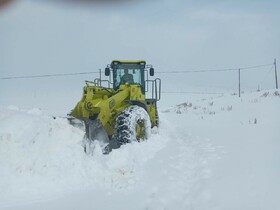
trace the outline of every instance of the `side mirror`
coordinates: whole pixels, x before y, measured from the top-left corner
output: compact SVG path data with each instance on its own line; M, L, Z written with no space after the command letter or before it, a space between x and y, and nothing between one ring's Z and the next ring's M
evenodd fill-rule
M154 76L154 68L150 68L150 76Z
M105 69L105 75L108 76L110 75L110 69L111 68L107 67Z

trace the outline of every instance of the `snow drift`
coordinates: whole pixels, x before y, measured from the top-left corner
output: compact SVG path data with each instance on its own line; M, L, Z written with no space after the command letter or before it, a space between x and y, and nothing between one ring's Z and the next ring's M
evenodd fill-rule
M0 115L0 173L1 178L0 182L1 194L1 198L20 195L28 196L29 193L37 195L47 191L42 189L52 189L57 192L62 188L66 189L72 187L69 183L81 178L84 171L81 164L83 155L81 141L83 137L83 132L73 127L68 125L67 121L63 119L59 119L55 120L51 117L45 116L37 109L27 111L23 111L13 108L1 110Z
M65 119L54 119L43 114L39 109L27 110L21 110L15 107L0 108L0 209L7 209L69 209L137 209L150 209L154 210L173 209L279 209L277 197L280 193L279 147L280 99L278 91L265 91L256 93L244 94L239 98L235 95L229 95L192 100L186 97L185 102L160 113L160 128L153 130L151 136L148 141L124 145L119 150L114 150L108 155L102 155L99 143L94 144L94 150L91 155L86 155L83 151L84 132L70 125Z
M195 185L196 191L200 189L197 184L201 177L209 178L209 170L203 169L208 159L212 159L213 148L209 142L197 141L199 137L194 137L187 133L177 130L176 126L172 125L162 116L160 130L154 129L149 140L141 143L134 143L125 145L107 155L103 155L100 146L96 143L92 155L86 155L83 151L83 144L84 132L68 124L66 119L54 119L41 113L38 109L26 111L13 107L9 108L0 110L0 191L0 207L14 206L52 199L78 191L90 190L92 195L103 197L94 201L96 206L104 206L104 199L115 200L121 195L127 195L128 190L137 203L138 198L142 198L144 202L136 208L142 209L147 207L163 206L167 205L171 207L178 202L179 207L187 192L188 194ZM129 206L133 207L134 201L129 204L121 203L120 208ZM169 190L179 192L170 197ZM190 206L189 199L182 206ZM187 136L187 140L180 137ZM91 207L86 205L86 209ZM113 199L111 194L115 195Z

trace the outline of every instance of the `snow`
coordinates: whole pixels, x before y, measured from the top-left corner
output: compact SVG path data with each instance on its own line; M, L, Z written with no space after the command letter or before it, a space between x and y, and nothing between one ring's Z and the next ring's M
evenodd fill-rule
M240 99L237 95L219 95L212 97L189 97L183 94L172 107L162 109L160 113L160 127L152 130L151 136L147 141L125 145L107 155L103 155L99 144L95 143L92 154L84 154L83 149L83 131L68 124L67 120L60 118L53 119L38 108L23 111L20 107L12 106L0 109L0 209L144 209L160 210L166 209L280 209L280 205L277 198L280 193L280 170L279 166L280 158L280 134L279 130L280 118L280 99L279 92L274 90L260 92L244 93Z

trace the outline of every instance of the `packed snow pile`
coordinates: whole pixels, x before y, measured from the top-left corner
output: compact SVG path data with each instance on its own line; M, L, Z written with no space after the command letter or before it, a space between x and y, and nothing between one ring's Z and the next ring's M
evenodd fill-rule
M193 137L189 134L188 138L184 140L177 135L182 131L175 131L176 127L171 125L163 116L161 122L163 130L153 129L151 138L146 142L128 144L117 150L113 150L109 155L103 155L100 147L97 142L91 155L86 155L83 150L83 144L84 132L68 124L67 119L53 119L52 117L43 115L39 109L24 111L14 107L0 110L0 189L0 205L9 206L15 202L20 203L28 203L35 200L50 199L62 194L89 189L94 190L98 189L118 191L128 190L136 186L151 186L157 181L160 188L164 188L168 191L171 185L165 186L166 180L158 180L156 176L162 177L173 183L177 183L172 189L185 186L187 193L200 177L209 178L209 170L203 170L204 166L208 159L213 159L212 153L213 149L209 142L197 141L197 137ZM144 205L156 205L162 201L149 201L153 203ZM152 194L156 197L157 187L153 187ZM180 196L176 195L173 199L183 199L184 193ZM154 160L156 154L161 157ZM146 170L148 166L152 171ZM178 163L182 159L184 163ZM150 177L155 180L149 181ZM145 188L142 193L144 197ZM166 168L166 164L171 164Z
M80 177L83 172L81 163L83 155L82 146L83 132L69 125L65 119L60 119L54 120L52 117L44 116L39 109L35 109L27 111L18 110L15 106L8 109L2 109L0 112L0 175L1 199L10 196L16 196L16 194L21 194L25 195L29 193L36 194L44 193L45 189L55 189L72 187L69 183Z
M101 146L95 142L92 154L85 154L83 150L84 132L68 124L66 119L47 116L40 109L22 110L14 106L0 109L0 209L93 209L150 209L154 210L171 209L280 209L277 198L280 193L280 173L279 169L280 155L280 135L279 131L280 117L280 99L278 91L264 91L255 93L243 94L241 98L236 95L228 95L191 100L186 95L185 102L160 112L160 127L153 130L150 138L146 142L127 144L107 155L102 155Z
M93 157L85 155L83 145L84 132L68 124L67 119L53 118L48 116L44 116L38 109L23 111L11 106L9 109L2 109L0 113L0 143L1 189L7 189L0 192L4 195L12 191L29 191L35 185L39 193L44 188L70 188L74 186L73 182L77 182L77 187L85 186L95 181L100 183L100 178L117 187L121 187L121 181L114 179L119 179L117 172L128 178L134 175L135 166L133 162L139 162L136 155L132 158L129 156L137 150L141 153L141 147L147 152L141 159L148 159L155 149L152 141L147 144L138 144L128 145L124 151L114 151L111 155L107 156L102 155L101 149L96 142L93 153ZM112 177L108 174L106 174L106 170L115 174ZM156 135L153 140L156 141ZM102 165L106 163L106 167Z

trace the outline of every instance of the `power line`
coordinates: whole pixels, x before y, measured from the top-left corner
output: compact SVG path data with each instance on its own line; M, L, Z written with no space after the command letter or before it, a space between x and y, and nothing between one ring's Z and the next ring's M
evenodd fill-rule
M259 68L269 66L275 65L273 64L262 64L264 65L248 66L250 67L236 68L218 69L200 70L191 70L173 71L159 71L156 73L163 74L171 74L190 73L194 73L213 72L218 72L233 71L237 71L238 69L242 70L246 70ZM101 73L96 71L94 72L82 72L70 73L52 74L37 75L21 76L2 77L1 76L0 80L21 79L42 78L47 77L55 77L68 76L83 75L90 74Z
M274 66L273 67L272 65L270 69L264 77L263 80L258 84L263 84L263 82L268 78L268 74L269 76L272 71Z
M89 74L100 73L98 72L80 72L78 73L68 73L56 74L52 74L38 75L22 76L6 77L4 77L0 78L1 80L18 79L28 79L35 78L52 77L67 76L82 75Z
M269 64L266 64L254 66L252 66L240 68L241 70L248 69L252 69L264 67L271 66L275 65L272 63Z
M275 65L270 63L271 64L265 64L261 65L251 66L239 68L234 68L218 69L201 70L187 70L175 71L177 70L173 71L160 71L156 73L165 74L169 74L186 73L195 73L212 72L219 72L232 71L236 71L240 69L241 70L247 70L259 68L264 67L271 66Z

